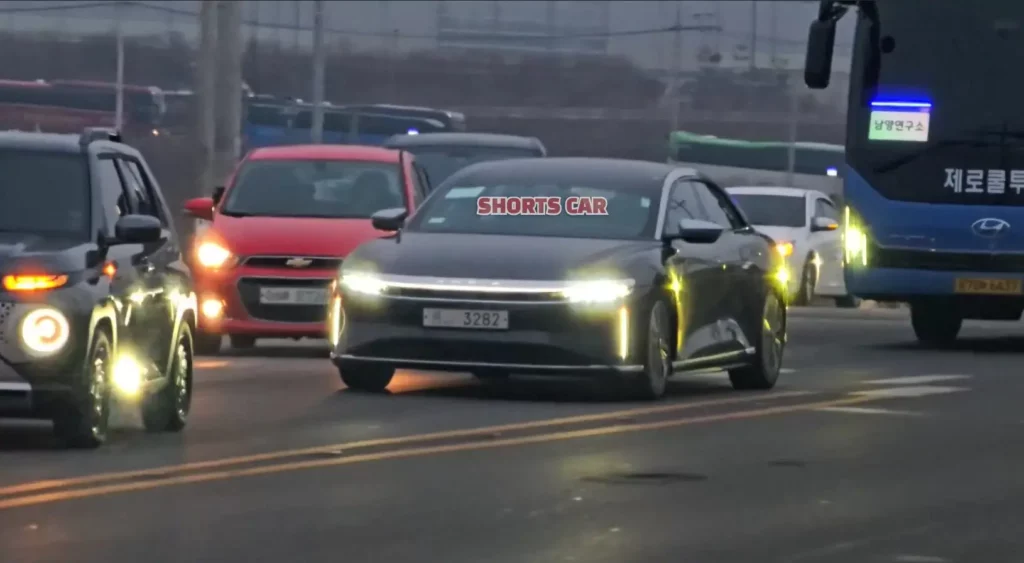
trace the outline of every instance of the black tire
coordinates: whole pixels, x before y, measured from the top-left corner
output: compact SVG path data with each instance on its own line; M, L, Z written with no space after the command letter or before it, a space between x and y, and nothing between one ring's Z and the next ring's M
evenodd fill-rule
M953 306L946 304L911 304L911 322L915 335L920 343L930 347L943 348L948 347L954 344L962 327L963 318Z
M378 366L357 365L339 367L339 376L349 390L374 393L380 393L386 390L396 372L394 368Z
M103 444L107 439L111 406L111 392L110 377L114 362L114 353L111 334L105 329L99 327L94 334L82 372L74 384L72 395L53 419L55 436L67 447L86 449L94 449Z
M230 335L229 338L230 347L235 350L250 350L254 348L256 344L256 338L252 336L242 335Z
M861 300L857 297L850 295L835 298L836 307L841 308L857 308L860 306Z
M801 282L796 294L793 297L792 304L798 306L805 306L809 305L813 302L815 294L817 278L817 267L814 262L814 258L813 254L809 254L805 261L805 265L801 273Z
M786 308L783 300L776 292L768 291L765 297L765 302L762 310L761 329L757 339L753 361L749 364L729 371L729 378L734 390L767 390L774 387L780 374L786 341Z
M149 432L179 432L185 427L191 406L193 383L193 362L194 354L191 328L187 323L183 323L176 341L169 370L167 384L157 392L145 398L142 407L142 418L145 429Z
M215 355L220 352L223 338L221 334L207 333L200 330L194 335L194 353L197 355Z
M666 391L668 379L672 373L672 364L671 347L668 339L671 332L670 319L667 304L660 299L652 306L648 318L646 333L644 339L644 371L629 379L629 394L632 399L652 401L662 398Z

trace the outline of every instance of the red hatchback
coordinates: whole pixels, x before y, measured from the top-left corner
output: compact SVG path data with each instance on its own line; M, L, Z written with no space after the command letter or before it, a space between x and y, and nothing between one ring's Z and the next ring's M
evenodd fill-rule
M374 147L334 145L263 147L250 153L240 164L227 188L217 190L212 198L189 199L184 208L192 216L213 222L195 241L192 254L201 315L195 349L202 353L218 352L223 335L229 335L232 348L251 348L258 338L322 338L325 334L327 289L345 256L362 243L384 235L372 227L370 217L379 210L404 207L411 212L425 196L427 180L409 153Z

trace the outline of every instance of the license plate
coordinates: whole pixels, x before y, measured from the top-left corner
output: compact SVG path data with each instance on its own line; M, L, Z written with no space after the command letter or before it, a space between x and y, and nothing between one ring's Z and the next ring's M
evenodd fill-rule
M423 310L423 325L426 327L495 330L508 330L508 311L500 310L472 310L450 309L434 309L428 308Z
M1021 280L1015 279L971 279L957 278L955 288L956 293L971 294L1010 295L1017 295L1022 293L1022 284Z
M274 305L326 305L326 290L317 288L292 288L270 287L260 287L260 303Z

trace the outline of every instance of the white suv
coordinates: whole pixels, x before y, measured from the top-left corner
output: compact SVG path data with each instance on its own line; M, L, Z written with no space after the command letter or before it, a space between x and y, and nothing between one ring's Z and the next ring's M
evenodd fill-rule
M793 305L808 305L815 296L832 297L839 307L855 307L859 303L856 298L847 294L843 275L842 246L839 228L840 213L829 197L821 192L802 188L757 186L753 187L731 187L726 190L754 227L774 240L781 255L786 258L791 274L788 284Z

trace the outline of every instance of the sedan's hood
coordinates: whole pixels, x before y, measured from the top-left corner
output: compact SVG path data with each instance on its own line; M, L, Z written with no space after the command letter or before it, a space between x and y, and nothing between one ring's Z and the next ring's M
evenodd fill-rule
M557 280L592 272L607 275L636 271L636 266L629 260L639 260L643 250L657 251L660 247L657 241L626 241L485 235L428 234L407 232L398 237L375 241L360 248L348 261L352 268L371 267L385 274L487 279Z
M242 256L264 255L345 257L360 244L388 234L374 229L369 219L344 219L265 217L233 217L218 215L209 236L217 237L233 252Z
M754 226L755 231L759 232L768 236L777 243L786 242L798 242L805 237L805 233L804 229L800 228L777 226Z
M95 245L65 238L49 237L19 233L5 233L0 233L0 272L4 273L33 270L48 272L70 272L83 269L85 252L90 249L95 249Z

